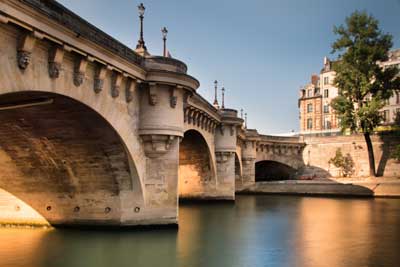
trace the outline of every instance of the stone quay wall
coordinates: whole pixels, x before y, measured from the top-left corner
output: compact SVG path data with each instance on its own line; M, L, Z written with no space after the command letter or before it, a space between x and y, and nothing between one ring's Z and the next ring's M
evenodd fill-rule
M319 137L303 136L306 146L303 151L303 156L305 167L303 173L314 174L319 177L338 177L341 171L333 165L329 163L329 160L334 157L337 150L341 149L343 155L349 154L354 162L354 172L353 177L365 177L369 176L369 166L367 146L363 135L353 135L349 136L331 136ZM400 144L400 133L392 133L390 134L371 135L375 159L376 170L378 176L393 177L400 177L400 163L394 159L389 158L396 145Z

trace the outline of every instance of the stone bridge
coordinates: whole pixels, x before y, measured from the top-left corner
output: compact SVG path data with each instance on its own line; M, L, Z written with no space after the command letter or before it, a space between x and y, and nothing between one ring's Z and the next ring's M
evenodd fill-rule
M270 161L289 170L300 168L303 164L301 155L304 144L297 139L259 135L256 130L245 129L235 109L217 109L195 91L201 85L195 78L187 74L187 66L181 61L171 58L139 54L106 34L54 1L34 0L2 0L0 6L0 138L0 224L102 225L121 226L178 223L178 198L235 200L235 189L254 182L257 169L264 175Z

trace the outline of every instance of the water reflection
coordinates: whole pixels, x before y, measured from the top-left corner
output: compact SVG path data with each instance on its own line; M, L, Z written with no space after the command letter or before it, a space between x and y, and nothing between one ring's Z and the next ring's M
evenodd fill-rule
M88 231L36 229L0 229L0 266L32 267L67 266L203 266L312 266L400 266L399 246L400 242L400 199L342 199L272 196L240 196L234 204L221 203L205 204L188 204L181 207L179 217L180 229L142 231Z

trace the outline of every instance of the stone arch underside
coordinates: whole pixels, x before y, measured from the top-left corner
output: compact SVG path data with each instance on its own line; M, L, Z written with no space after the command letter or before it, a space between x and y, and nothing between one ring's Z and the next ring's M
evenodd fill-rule
M294 179L295 179L297 174L297 170L294 168L290 166L280 162L269 160L264 160L262 161L256 162L255 167L255 178L256 182L261 181L287 180Z
M240 161L237 153L235 153L235 180L240 181L242 180L242 170L241 163Z
M0 221L4 223L20 223L39 224L48 223L53 225L66 224L119 224L121 220L121 196L126 192L136 192L137 203L141 202L141 189L137 187L137 176L132 169L132 162L119 135L107 121L89 107L71 98L52 93L38 92L20 92L0 95L0 184L1 208Z
M196 130L189 130L185 132L179 148L179 163L178 186L178 193L180 198L206 198L211 195L216 189L215 173L212 162L212 158L210 154L210 150L204 137Z

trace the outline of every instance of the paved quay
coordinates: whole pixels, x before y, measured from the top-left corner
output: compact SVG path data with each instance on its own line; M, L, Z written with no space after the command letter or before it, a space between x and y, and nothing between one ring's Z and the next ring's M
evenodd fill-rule
M358 196L381 197L400 197L400 177L385 178L338 178L322 179L302 181L303 180L292 180L263 182L257 182L254 184L243 188L236 193L241 194L289 194L312 195L346 196Z

